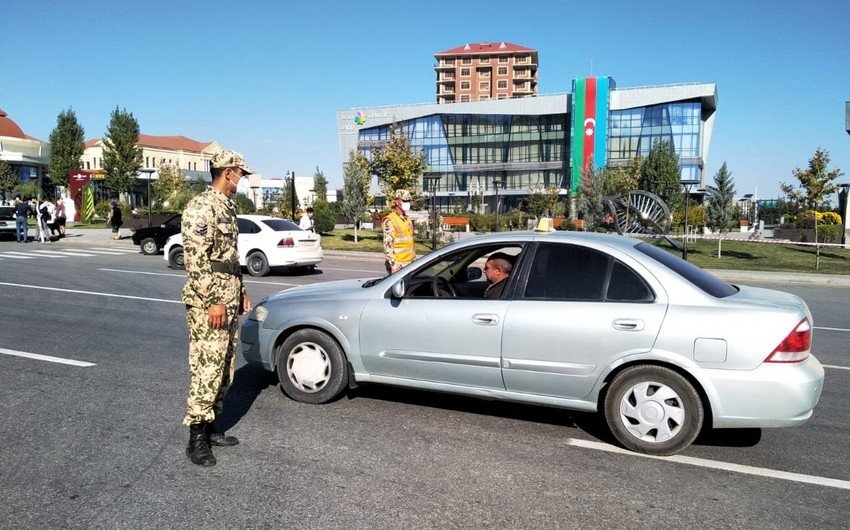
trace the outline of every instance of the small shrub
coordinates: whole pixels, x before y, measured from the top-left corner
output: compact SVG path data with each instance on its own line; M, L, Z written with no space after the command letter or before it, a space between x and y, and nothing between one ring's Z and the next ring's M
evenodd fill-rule
M566 219L559 224L556 230L563 231L578 231L579 227L570 219Z
M838 225L832 224L826 224L824 225L819 225L817 237L818 243L835 243L839 241L839 234Z
M840 225L842 222L841 216L837 212L828 211L830 212L825 212L820 216L819 223L823 223L825 225Z

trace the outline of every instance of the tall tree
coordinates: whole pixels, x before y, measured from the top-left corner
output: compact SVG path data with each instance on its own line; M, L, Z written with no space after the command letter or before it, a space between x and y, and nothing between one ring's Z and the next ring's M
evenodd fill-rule
M582 175L582 185L579 193L578 204L578 209L583 212L583 217L586 230L593 231L602 224L605 212L603 198L604 200L604 172L596 169L594 164L590 163Z
M357 155L353 150L349 152L349 158L343 170L344 187L343 192L343 202L341 210L345 219L354 224L354 242L358 243L358 222L366 212L367 204L363 183L368 182L369 176L362 164L357 164Z
M291 205L295 204L297 209L299 203L298 201L297 192L294 188L292 178L286 178L284 184L283 192L277 198L275 202L276 209L281 217L295 220L295 213Z
M57 186L67 187L69 183L69 171L81 169L81 157L85 149L84 130L78 122L74 111L70 108L66 111L61 111L57 118L57 124L49 136L49 140L51 147L51 159L48 171L50 180Z
M635 190L639 188L640 174L643 160L639 155L624 165L608 166L602 169L603 175L603 194L606 196L615 196L624 194Z
M323 173L316 165L316 171L314 175L314 182L313 189L315 194L316 200L320 200L327 201L328 189L328 182Z
M140 132L139 125L133 114L116 108L111 114L111 120L103 140L103 166L106 173L106 186L114 193L126 193L132 188L142 163L142 149L137 145Z
M184 192L188 189L189 184L181 170L176 165L170 164L161 164L157 170L157 179L152 185L153 197L160 207L165 202L177 195Z
M396 190L403 189L409 190L413 194L417 194L421 188L420 182L427 168L424 151L415 152L409 139L399 124L392 123L390 139L386 143L372 147L373 156L372 171L378 177L386 197L390 197Z
M5 160L0 159L0 192L2 192L3 198L5 200L9 200L13 191L19 184L18 176L11 167Z
M709 202L707 209L707 222L712 231L719 232L717 257L721 258L722 242L722 235L733 228L736 220L736 207L734 199L735 191L734 183L725 161L714 176L714 186L708 185Z
M679 182L681 171L679 165L679 160L672 145L666 140L662 139L654 142L648 155L643 161L640 170L639 188L657 195L667 203L671 210L681 204L681 186Z
M818 148L809 162L808 168L804 171L798 167L791 173L800 183L798 188L784 182L781 183L780 188L789 198L813 209L815 238L816 243L818 239L817 209L827 196L835 192L837 186L832 182L844 174L838 169L829 170L830 157L828 151ZM819 268L819 245L816 249L816 269Z

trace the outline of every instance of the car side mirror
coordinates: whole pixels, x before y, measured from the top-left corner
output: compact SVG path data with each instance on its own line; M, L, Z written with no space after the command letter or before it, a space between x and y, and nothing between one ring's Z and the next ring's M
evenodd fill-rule
M403 298L405 294L406 288L404 278L394 283L391 289L391 294L393 298Z
M466 272L467 280L472 281L477 280L481 278L483 274L481 269L477 267L469 267Z

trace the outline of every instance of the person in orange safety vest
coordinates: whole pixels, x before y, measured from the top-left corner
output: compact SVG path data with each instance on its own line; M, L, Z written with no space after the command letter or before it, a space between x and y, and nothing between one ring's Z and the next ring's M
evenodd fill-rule
M415 260L414 235L413 224L407 213L410 208L410 202L411 196L409 190L397 190L394 194L394 209L390 214L384 217L382 224L385 259L385 264L388 274L394 273Z

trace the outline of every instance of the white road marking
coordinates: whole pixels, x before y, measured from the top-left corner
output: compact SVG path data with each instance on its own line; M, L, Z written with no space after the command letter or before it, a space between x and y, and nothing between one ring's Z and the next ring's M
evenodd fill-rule
M179 300L172 300L144 297L107 293L103 293L59 288L31 285L26 285L3 282L0 282L0 285L14 287L34 289L63 292L78 294L86 294L96 296L110 297L149 301L176 304L183 304L183 302Z
M66 257L70 256L72 257L76 256L87 257L92 257L96 254L87 254L64 251L44 250L34 250L33 252L40 255L44 254L49 255L58 255Z
M82 367L96 366L96 363L87 362L44 355L0 348L0 354L15 356L50 362L70 365Z
M819 330L839 331L846 332L850 332L850 329L840 328L823 327L819 327L815 326L814 329Z
M25 256L29 258L39 258L43 257L52 258L63 258L68 257L63 255L55 255L49 254L50 251L35 250L26 253L20 252L8 252L5 254L14 254L20 256ZM48 252L44 254L41 252ZM7 257L13 257L12 255Z
M107 250L93 249L84 249L79 252L88 252L103 255L123 255L127 253L120 251ZM69 251L78 251L75 249L63 249Z
M833 365L821 365L825 368L835 369L844 370L850 370L850 367L839 366Z
M185 278L185 274L162 273L139 271L123 270L117 269L101 268L100 271L124 273L127 274L134 274L160 276L179 277ZM266 282L262 281L248 280L243 275L243 283L254 283L268 285L276 285L294 287L301 284L296 284L277 282Z
M12 252L1 253L3 257L15 259L35 259L35 256L28 254Z
M618 447L603 443L577 439L567 439L565 443L572 446L646 458L654 459L707 468L778 479L836 488L850 490L850 481L794 473L731 463L677 455L664 457L654 456L632 452Z
M110 248L106 247L92 247L86 250L94 250L110 252L114 253L133 254L138 254L141 252L137 249Z

